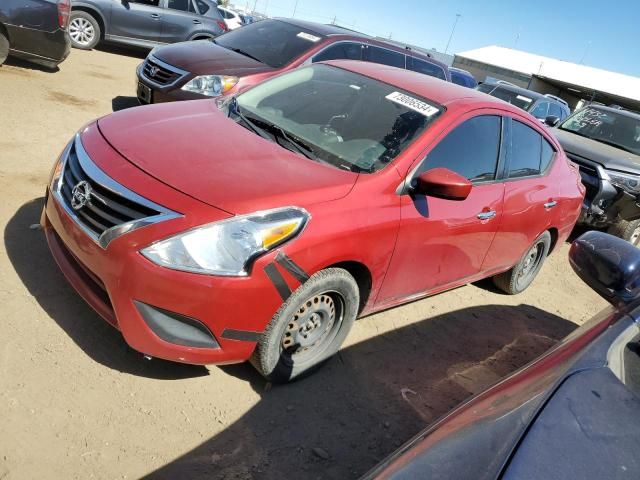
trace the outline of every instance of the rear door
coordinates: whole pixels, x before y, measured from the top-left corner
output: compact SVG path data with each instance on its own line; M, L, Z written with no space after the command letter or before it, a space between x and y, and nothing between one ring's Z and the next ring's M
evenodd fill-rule
M159 39L161 28L161 23L163 10L160 6L160 0L135 0L121 1L113 1L109 35L119 37L112 40L125 39L129 39L140 40L145 43L157 43Z
M193 32L202 28L203 20L197 12L193 0L163 0L165 6L162 24L162 29L160 37L160 41L164 43L173 43L188 40Z
M412 178L433 168L444 167L454 171L471 180L474 185L470 195L465 201L454 201L416 195L402 195L401 200L401 223L396 247L377 304L393 303L401 299L443 289L480 273L487 253L491 245L503 215L504 183L497 177L502 161L502 119L500 115L490 110L465 114L443 133L411 174Z
M516 264L540 234L555 224L554 219L557 214L560 188L554 184L552 173L556 151L550 142L535 128L523 119L505 117L509 125L509 146L505 168L505 188L503 218L493 244L485 261L483 270L507 269Z

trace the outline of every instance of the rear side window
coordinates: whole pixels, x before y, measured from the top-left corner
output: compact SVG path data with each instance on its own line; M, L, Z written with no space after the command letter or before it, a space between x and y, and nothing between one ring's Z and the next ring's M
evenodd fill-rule
M191 1L192 0L168 0L167 7L171 9L190 12L195 13L195 10Z
M158 7L159 7L159 1L161 0L130 0L130 3L134 3L151 6Z
M368 59L370 62L383 64L405 69L406 65L405 55L397 52L373 46L369 46L368 50L369 50Z
M472 118L459 125L434 147L420 167L418 174L431 169L440 167L447 168L463 176L472 181L490 181L495 179L498 161L501 132L501 120L499 116L487 115Z
M435 77L446 81L446 76L444 70L439 66L430 62L419 59L409 56L407 56L407 69L420 73Z
M313 59L314 62L343 59L350 60L362 60L362 44L349 42L340 42L327 48L323 51L316 55Z
M517 178L537 175L546 170L553 158L555 151L551 145L544 138L541 134L523 123L517 121L513 121L512 128L512 145L509 163L509 178Z

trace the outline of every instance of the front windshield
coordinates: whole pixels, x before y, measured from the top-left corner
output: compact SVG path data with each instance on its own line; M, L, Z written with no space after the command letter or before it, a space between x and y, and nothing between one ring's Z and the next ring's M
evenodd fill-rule
M481 84L476 89L507 102L526 111L529 110L533 103L533 99L524 95L506 89L502 87L488 84Z
M329 65L317 64L285 74L263 83L227 102L230 117L242 125L288 149L295 151L317 161L324 162L349 171L372 173L383 168L392 161L442 113L442 108L429 101L395 87L367 77Z
M627 114L591 107L587 107L577 112L562 123L559 128L621 149L640 156L640 117L633 117Z
M277 20L266 20L250 24L217 37L214 42L223 47L249 57L274 68L281 68L315 46L324 37L291 24Z

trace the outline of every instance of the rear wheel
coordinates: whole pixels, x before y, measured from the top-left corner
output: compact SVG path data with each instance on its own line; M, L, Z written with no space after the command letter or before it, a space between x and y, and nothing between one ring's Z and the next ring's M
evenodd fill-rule
M100 26L96 19L89 13L82 11L72 11L68 30L71 40L72 46L79 49L90 50L96 46L100 40L101 36L101 31Z
M512 295L518 294L524 291L533 281L539 272L548 254L551 244L551 234L547 231L539 236L517 265L508 271L493 277L494 283L497 287L506 293Z
M252 364L264 377L273 382L286 382L314 370L326 360L336 353L346 337L356 318L359 304L359 293L357 283L347 271L337 268L331 268L319 272L314 275L289 297L272 319L262 336L251 359Z
M1 27L0 28L0 65L2 65L6 60L8 56L9 52L9 42L7 37Z
M640 220L628 221L620 219L617 222L609 227L608 233L623 239L636 246L640 246Z

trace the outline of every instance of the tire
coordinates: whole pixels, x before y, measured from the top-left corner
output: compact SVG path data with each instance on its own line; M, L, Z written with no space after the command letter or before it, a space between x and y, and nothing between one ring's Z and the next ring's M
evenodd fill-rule
M511 269L503 273L493 277L494 284L501 290L510 295L515 295L521 293L529 287L539 272L549 252L551 244L551 237L550 232L546 231L540 235L518 263Z
M640 220L628 221L620 219L608 228L608 233L615 236L623 239L635 246L640 246Z
M10 45L7 37L1 27L0 28L0 65L4 64L8 56L9 52Z
M284 383L315 370L325 361L337 352L352 327L358 312L360 297L356 281L347 271L339 268L329 268L315 274L295 291L280 308L266 328L259 341L251 359L253 366L268 380L275 383Z
M71 39L71 43L74 48L85 50L92 50L100 41L102 32L98 21L90 14L86 12L77 10L71 12L69 27L69 34Z

